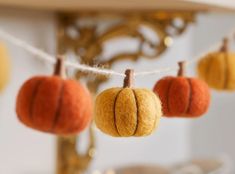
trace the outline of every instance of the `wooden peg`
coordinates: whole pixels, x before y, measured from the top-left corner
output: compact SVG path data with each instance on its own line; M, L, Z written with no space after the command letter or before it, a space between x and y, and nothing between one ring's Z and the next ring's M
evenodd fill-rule
M184 76L185 74L185 68L186 70L185 66L186 68L186 62L184 61L180 61L179 63L178 61L179 68L178 72L178 76Z
M133 86L134 80L134 70L132 69L127 69L125 72L126 77L124 78L124 82L123 87L125 88L126 87L131 88Z
M66 78L66 75L64 61L64 57L62 56L57 56L57 61L55 65L54 71L54 75L56 76L60 76L62 78Z
M223 43L220 49L220 51L225 52L229 51L228 50L228 46L229 48L228 43L229 45L229 39L228 38L224 38L223 41Z

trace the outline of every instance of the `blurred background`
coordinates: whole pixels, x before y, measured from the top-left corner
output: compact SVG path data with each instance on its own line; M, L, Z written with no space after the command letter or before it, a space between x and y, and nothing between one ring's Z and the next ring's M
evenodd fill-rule
M212 100L210 108L207 114L200 118L191 120L185 119L172 119L162 118L160 126L154 134L148 137L142 138L113 138L103 134L97 129L95 129L96 141L96 153L88 172L135 164L148 164L168 166L195 158L214 158L224 156L229 157L235 164L235 141L233 133L235 129L234 105L235 101L235 93L222 92L212 91ZM30 129L19 123L16 116L15 109L15 98L20 87L25 80L35 75L42 74L51 74L53 68L45 62L39 60L23 50L13 45L6 43L10 55L12 67L10 82L0 97L0 174L49 174L54 172L55 168L56 149L55 148L55 136L35 131ZM172 46L158 59L151 60L145 59L140 59L136 62L126 61L114 66L113 69L123 72L126 67L132 67L139 71L144 70L156 69L164 67L174 66L178 60L190 59L207 49L214 43L220 41L223 36L235 28L235 14L229 13L215 12L217 13L201 13L196 15L195 22L191 24L183 34L178 37L174 37ZM55 29L56 25L55 20L55 15L52 13L39 13L32 10L18 10L5 8L1 8L0 13L0 27L8 32L49 53L55 54ZM151 89L157 80L163 76L170 74L168 73L162 73L158 75L139 77L134 80L137 87L145 87ZM131 41L124 44L120 41L116 40L105 47L104 55L108 55L113 51L123 48L128 49L132 49ZM99 91L110 87L122 85L122 78L114 77L107 83L103 84ZM80 150L84 149L87 143L85 136L86 131L79 140ZM188 75L196 75L195 68L195 64L188 66L187 71ZM173 76L176 72L170 72Z

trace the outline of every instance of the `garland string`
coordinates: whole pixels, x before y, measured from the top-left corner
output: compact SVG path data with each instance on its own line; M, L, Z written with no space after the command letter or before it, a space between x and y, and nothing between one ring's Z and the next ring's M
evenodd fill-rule
M40 49L35 47L20 39L1 29L0 30L0 38L4 39L10 43L15 45L36 56L36 57L46 61L52 64L55 64L56 60L56 56L53 56ZM98 74L108 76L114 75L118 76L125 77L125 74L109 69L105 69L96 67L92 67L87 65L76 63L69 61L65 61L65 64L67 67L71 67L83 72ZM176 71L178 70L178 65L173 67L160 68L156 70L137 72L134 73L134 76L138 76L153 75L165 72ZM186 64L191 64L199 60L199 59L207 54L212 51L218 49L221 44L221 41L220 41L208 49L204 52L193 58L187 61L186 60ZM234 30L231 31L233 32L230 32L225 36L222 38L230 38L234 37Z

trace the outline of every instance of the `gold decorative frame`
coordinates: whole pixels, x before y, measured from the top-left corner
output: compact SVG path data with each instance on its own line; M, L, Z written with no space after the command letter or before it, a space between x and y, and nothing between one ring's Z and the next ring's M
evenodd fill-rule
M172 37L182 34L190 23L194 22L195 13L188 11L159 11L147 12L141 11L143 12L131 12L133 13L123 12L104 13L98 12L89 12L58 14L57 50L58 54L65 54L69 51L75 53L76 56L79 62L85 64L92 66L99 66L109 68L120 61L129 60L136 61L140 58L153 59L158 58L161 54L165 52L172 42ZM91 126L89 130L89 139L90 141L85 154L79 154L76 148L78 143L77 136L63 137L58 137L57 144L57 165L56 174L76 174L84 172L88 167L94 155L95 149L95 142L94 138L93 127ZM113 39L121 38L122 37L131 38L137 40L138 44L138 47L135 52L121 52L117 53L112 56L105 59L102 58L103 48L103 44ZM77 79L81 78L85 78L88 87L91 93L96 94L100 85L108 80L108 77L100 76L91 77L84 73L78 71L74 74ZM146 37L140 29L143 26L153 31L157 37L159 41L153 41ZM99 32L100 22L107 22L112 24ZM152 50L154 54L149 54L144 48L146 46Z

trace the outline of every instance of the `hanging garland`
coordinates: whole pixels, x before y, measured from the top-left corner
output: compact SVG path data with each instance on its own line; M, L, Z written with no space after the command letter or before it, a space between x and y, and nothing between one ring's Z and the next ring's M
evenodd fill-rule
M170 117L174 116L179 117L186 117L188 118L201 116L207 111L210 101L210 95L208 87L204 82L198 79L184 76L184 66L192 63L201 59L205 54L199 56L189 61L180 62L180 67L171 67L150 71L138 72L136 73L132 70L128 70L124 73L117 72L113 70L97 68L67 61L63 62L61 58L56 60L54 57L32 46L0 29L0 37L20 47L42 59L54 64L56 63L54 76L49 77L45 76L35 77L25 82L18 94L16 106L19 119L27 126L41 131L65 135L78 133L86 127L91 119L92 109L92 104L90 95L87 89L76 81L64 79L64 70L63 66L72 67L84 72L110 76L113 75L124 77L124 84L123 89L119 87L108 89L99 94L96 100L95 111L95 122L98 128L105 133L115 137L146 136L151 134L158 125L162 112L162 106L164 115ZM133 78L137 76L150 75L154 75L163 72L167 72L175 70L179 70L178 77L166 77L157 82L154 88L155 95L152 91L146 89L133 88ZM227 53L225 45L221 52L212 56L216 61L220 62L221 57L226 57L225 62L229 61L233 61L234 56ZM203 76L205 71L205 63L199 63L199 73L202 78L208 82ZM206 53L217 48L220 42L210 49ZM201 60L210 63L211 59L206 57L209 61ZM226 75L226 86L229 79ZM227 75L224 70L220 72ZM230 33L228 37L233 36ZM231 71L228 67L226 70Z
M49 54L33 46L14 36L5 31L0 29L0 38L1 38L25 50L38 58L43 60L49 63L54 64L56 63L56 56L52 56ZM92 67L87 65L76 63L71 62L69 61L65 61L65 66L68 67L74 68L82 72L91 73L108 76L114 75L112 76L118 76L125 77L125 74L113 70L107 69L103 69L96 66L97 67ZM175 71L179 70L177 66L173 67L170 67L155 69L154 70L138 72L134 73L134 77L135 76L156 75L157 74L165 72ZM210 52L216 50L221 44L221 42L219 42L214 45L204 52L186 62L186 64L191 64L198 61L199 60ZM227 38L232 38L234 35L234 30L225 36Z

